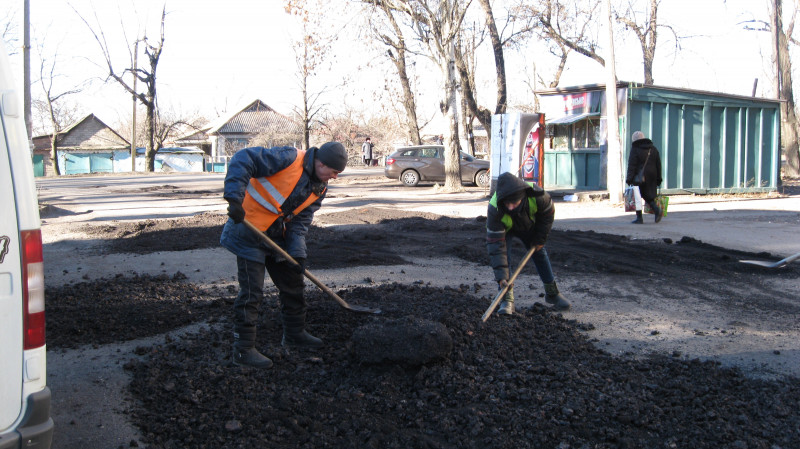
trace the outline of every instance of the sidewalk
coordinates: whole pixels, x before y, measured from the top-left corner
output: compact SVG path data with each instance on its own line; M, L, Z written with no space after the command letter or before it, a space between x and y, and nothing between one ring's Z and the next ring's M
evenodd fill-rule
M659 224L655 224L653 215L645 214L645 225L633 225L634 212L625 213L621 204L611 204L608 199L591 201L586 194L579 202L557 201L556 229L589 231L628 236L641 239L670 239L674 242L686 237L721 247L757 253L768 252L777 260L800 252L800 195L795 194L784 196L749 197L730 195L670 195L670 202L667 215Z

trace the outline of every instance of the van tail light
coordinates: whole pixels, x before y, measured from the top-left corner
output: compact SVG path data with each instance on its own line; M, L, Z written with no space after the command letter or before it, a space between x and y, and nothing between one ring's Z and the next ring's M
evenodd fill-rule
M385 163L387 166L393 164L395 161L395 159L391 158L387 158L385 162Z
M45 309L44 286L43 258L41 229L34 230L24 230L20 232L23 252L22 256L23 276L22 288L25 314L24 319L24 349L26 350L44 346L46 341L45 332Z

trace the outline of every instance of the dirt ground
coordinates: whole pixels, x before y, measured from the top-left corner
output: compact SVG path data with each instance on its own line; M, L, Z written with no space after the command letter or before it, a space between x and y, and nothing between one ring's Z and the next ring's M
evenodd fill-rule
M81 280L46 286L49 376L58 384L65 375L58 367L109 372L92 383L117 401L109 412L133 430L98 447L209 448L267 447L306 448L787 448L800 447L797 294L800 263L773 271L737 261L768 256L715 247L692 238L647 240L583 231L552 231L547 247L559 285L573 304L573 310L557 315L542 303L543 290L532 263L516 283L519 311L514 317L492 316L484 323L480 318L496 293L485 251L485 216L461 218L391 208L365 207L346 212L318 213L308 237L308 267L348 302L380 309L379 316L349 312L308 283L309 330L327 343L316 351L287 351L281 348L276 292L271 289L263 307L258 346L276 362L272 370L258 371L230 366L230 305L237 291L228 267L234 260L217 246L225 215L209 212L187 218L44 225L43 232L59 232L45 247L45 262L64 272L86 270L83 260L107 258L106 271L88 270ZM414 341L411 357L390 357L384 346L370 345L363 335L404 336L409 323L446 329L447 341L433 347ZM86 447L91 440L76 428L95 426L80 399L60 399L56 389L53 400L73 407L72 414L57 410L55 447ZM206 266L175 270L172 259L194 260L200 254ZM136 273L135 263L163 264L162 274ZM511 252L518 261L525 249L515 244ZM114 377L121 366L129 377Z

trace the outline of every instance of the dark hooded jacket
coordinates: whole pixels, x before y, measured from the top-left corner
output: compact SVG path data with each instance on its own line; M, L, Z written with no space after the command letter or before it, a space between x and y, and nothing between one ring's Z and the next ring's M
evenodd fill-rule
M553 225L555 209L549 194L537 185L523 181L512 173L504 173L499 176L496 190L489 203L487 214L487 248L491 265L497 281L509 279L507 249L507 240L511 237L518 237L528 249L534 246L545 244L548 235ZM512 211L507 210L502 200L523 194L521 205Z
M644 172L645 180L643 184L638 184L642 198L648 202L654 200L658 193L658 187L662 182L662 170L660 154L658 150L650 139L645 138L633 141L628 161L628 167L625 181L629 185L638 185L633 182L635 176L644 165Z

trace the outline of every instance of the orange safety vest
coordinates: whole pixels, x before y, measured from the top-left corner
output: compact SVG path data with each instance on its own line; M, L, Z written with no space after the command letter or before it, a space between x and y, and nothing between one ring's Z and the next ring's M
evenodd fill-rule
M312 192L305 201L289 214L285 213L281 208L286 199L290 195L303 173L304 150L297 150L297 156L294 162L288 167L268 177L251 178L244 197L243 206L247 220L254 224L258 229L265 231L282 215L285 223L317 200L320 197Z

